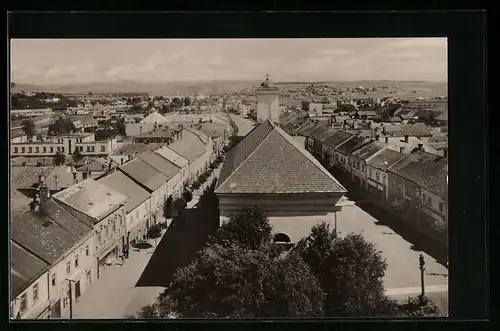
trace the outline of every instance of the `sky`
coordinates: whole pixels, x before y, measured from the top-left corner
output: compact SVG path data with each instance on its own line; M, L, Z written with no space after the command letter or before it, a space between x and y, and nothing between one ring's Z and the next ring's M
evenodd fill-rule
M447 82L447 38L354 38L337 39L320 38L316 39L30 39L11 39L11 82L27 84L61 84L127 81L148 82L235 80L260 80L268 73L272 81L346 81L369 80L420 81Z

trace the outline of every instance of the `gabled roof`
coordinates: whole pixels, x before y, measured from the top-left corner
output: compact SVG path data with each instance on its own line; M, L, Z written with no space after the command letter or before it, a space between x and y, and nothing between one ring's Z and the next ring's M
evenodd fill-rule
M216 188L216 193L313 193L318 192L331 193L346 193L345 188L309 153L282 130L267 119L261 124L253 129L250 133L228 152Z
M206 152L206 145L200 139L200 137L191 131L185 129L182 133L182 139L174 142L167 147L172 150L186 159L191 162L193 162Z
M326 129L328 130L323 131L314 138L318 140L318 141L323 142L328 138L334 134L338 131L338 129L331 127L330 127Z
M407 155L391 166L388 170L393 173L401 177L418 184L420 186L429 190L442 197L447 197L447 184L446 182L448 159L428 153L419 151L415 151Z
M92 228L72 216L69 212L53 199L49 199L46 203L45 208L45 214L32 211L28 211L12 217L11 228L11 237L13 241L34 253L45 261L51 264L55 262L82 239L86 236L92 234Z
M160 126L152 130L136 136L136 138L171 138L173 135L174 131L172 130L167 126Z
M142 153L137 157L163 174L169 181L172 178L180 172L180 167L176 166L175 164L156 153L151 151L147 151Z
M384 171L391 166L396 162L405 156L405 154L386 148L369 160L368 159L367 164L373 167Z
M320 128L328 128L328 125L327 121L317 121L314 126L306 129L302 130L302 135L305 136L311 136L311 134Z
M121 171L134 180L139 183L152 192L155 191L169 180L160 172L139 158L136 158L132 160L119 167L120 171Z
M314 139L318 140L322 133L323 133L332 127L329 127L327 123L321 123L324 125L321 125L309 133L309 136L313 138Z
M353 138L348 140L341 144L336 147L336 150L340 152L345 155L351 154L353 152L366 144L371 141L371 140L372 139L361 136L354 136Z
M139 143L130 143L125 145L124 145L113 153L115 155L132 155L136 153L138 154L148 150L156 150L162 147L163 145L159 143L151 143L147 144Z
M316 126L317 123L311 119L308 119L308 120L296 129L295 132L300 135L304 135L304 132Z
M72 207L82 213L98 221L116 209L122 204L126 204L127 197L122 194L117 192L90 178L89 178L53 195L54 199L62 202Z
M19 166L10 168L11 174L11 181L14 186L19 189L35 189L38 187L40 175L44 176L46 184L51 191L58 190L74 185L73 173L69 171L69 167L63 166ZM76 173L76 177L77 181L82 181L82 173Z
M127 213L128 213L136 208L150 197L150 193L147 191L133 180L120 171L115 171L109 175L102 178L98 180L98 182L124 195L128 198L126 206Z
M155 153L159 154L159 155L173 163L180 168L183 168L189 164L189 161L169 148L165 146L155 151Z
M16 297L42 275L49 270L50 266L49 264L27 251L19 245L12 241L11 242L11 291L12 299Z
M373 141L369 143L356 150L351 154L359 159L366 160L373 156L378 152L385 148L385 145L382 143L377 141Z
M167 121L167 119L163 116L157 112L153 112L141 120L140 123L152 123L152 124L156 123L160 124L168 122Z
M339 130L337 130L334 134L330 136L322 142L328 147L331 148L335 148L342 143L353 137L354 135L345 131Z

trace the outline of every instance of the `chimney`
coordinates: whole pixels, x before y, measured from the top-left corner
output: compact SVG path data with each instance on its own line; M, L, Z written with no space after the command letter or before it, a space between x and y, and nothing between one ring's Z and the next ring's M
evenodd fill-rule
M408 135L404 135L404 139L405 143L408 143L409 137Z
M43 212L47 202L50 197L50 193L45 181L45 179L42 174L39 177L39 184L38 188L39 194L39 209L42 213Z
M389 137L385 136L385 141L386 145L388 142L388 138Z
M400 147L400 153L404 153L404 147Z

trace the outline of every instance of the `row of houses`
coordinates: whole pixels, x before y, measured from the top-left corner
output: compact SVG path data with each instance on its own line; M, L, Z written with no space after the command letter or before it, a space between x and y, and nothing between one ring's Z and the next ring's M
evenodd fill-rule
M13 214L11 218L11 280L11 317L20 319L53 318L68 318L70 304L79 298L105 270L110 265L131 246L144 238L150 226L163 221L163 205L168 197L179 197L187 184L191 183L208 168L217 155L211 138L194 129L184 131L183 139L154 150L146 150L123 162L113 170L94 180L86 170L81 178L73 171L60 173L59 182L47 181L43 172L39 172L37 183L30 185L36 192L19 190L29 198L26 208ZM60 184L63 174L65 182L73 184L63 189L53 187Z
M413 210L418 209L437 222L447 223L447 143L439 145L440 149L436 148L427 135L421 136L422 132L418 130L398 132L392 135L387 131L379 128L364 135L359 131L351 131L336 127L327 121L304 120L296 119L299 127L287 126L286 119L282 123L286 129L292 127L293 134L305 137L305 148L326 166L337 169L351 182L375 198L390 205L397 203L407 210Z

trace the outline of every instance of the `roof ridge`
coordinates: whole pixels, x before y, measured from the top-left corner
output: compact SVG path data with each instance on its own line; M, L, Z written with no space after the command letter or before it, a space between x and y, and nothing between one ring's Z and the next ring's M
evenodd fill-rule
M293 146L297 151L301 154L310 162L315 166L328 177L333 180L343 189L344 189L346 193L347 191L334 176L323 167L308 151L304 149L303 151L298 147L298 143L295 142L291 136L290 136L280 128L276 127L276 129L277 133ZM308 153L309 155L305 154Z
M267 122L268 123L272 125L270 126L274 129L270 131L266 136L254 149L251 153L247 155L243 161L237 166L225 180L216 187L219 188L227 182L236 172L259 148L263 143L266 139L267 140L270 135L274 130L275 127L269 119L266 119L266 121L262 122L259 126L255 127L247 134L247 136L254 130L261 125ZM237 144L238 145L244 138Z
M59 204L53 199L51 199L54 204L55 204L62 209L66 211L66 213L70 215L70 218L72 218L76 220L80 223L84 225L86 227L91 230L93 230L93 228L89 226L75 217L68 211L62 206ZM73 234L68 230L61 224L56 220L51 217L47 215L47 217L51 219L53 222L57 224L67 232L73 235Z

